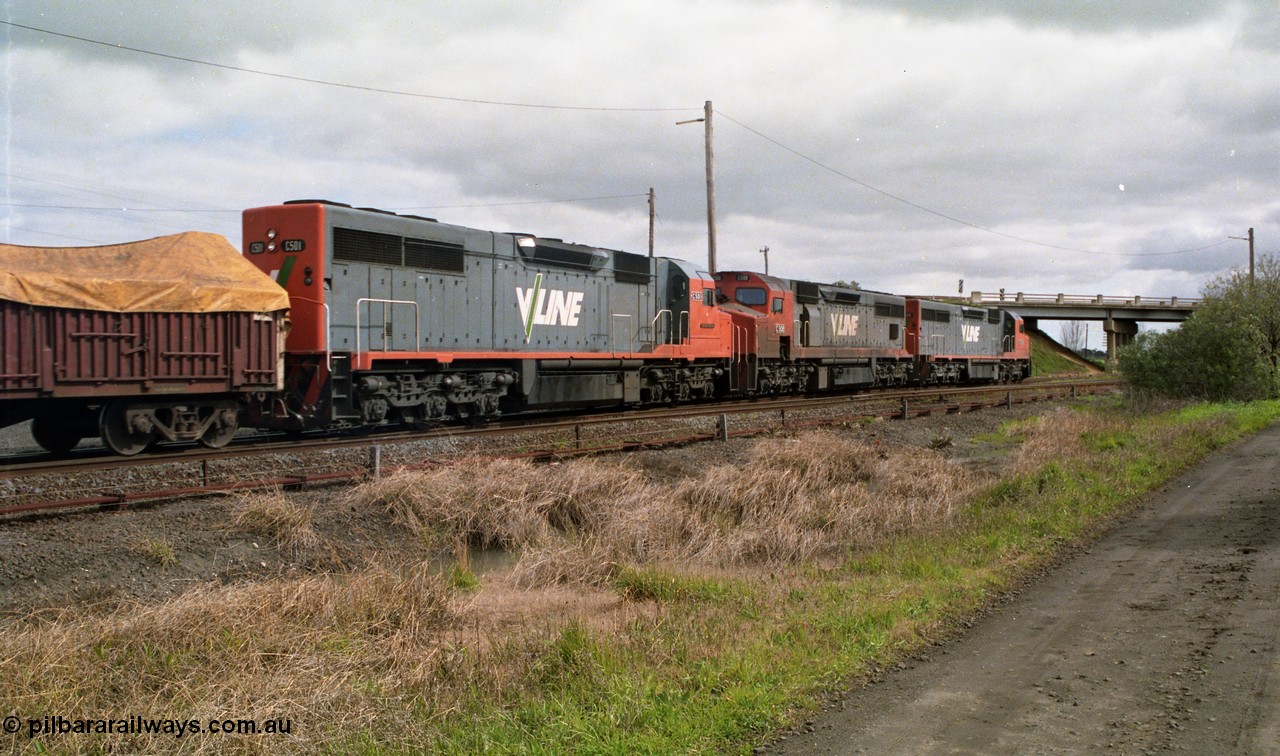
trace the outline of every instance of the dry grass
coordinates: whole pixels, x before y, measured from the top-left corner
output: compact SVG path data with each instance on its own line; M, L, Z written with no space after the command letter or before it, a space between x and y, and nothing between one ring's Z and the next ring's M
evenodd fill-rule
M755 597L789 612L816 581L804 563L952 524L989 479L966 471L931 448L883 448L831 432L757 441L742 464L716 466L671 482L652 482L636 469L599 459L543 467L522 461L473 462L428 472L401 473L357 487L348 496L363 517L379 513L439 546L469 548L499 547L520 552L512 572L464 594L452 592L436 566L388 567L372 564L346 575L319 575L233 586L203 586L157 604L132 603L106 613L73 609L7 624L0 638L0 711L26 717L49 713L88 717L138 714L179 719L240 718L293 720L293 735L286 737L139 736L112 740L66 734L41 745L65 752L268 752L394 748L408 752L430 749L433 727L448 720L483 727L462 713L471 695L494 707L534 700L581 672L574 664L591 657L581 626L617 640L635 623L667 621L654 602L687 601L708 618L705 625L677 639L688 659L710 658L723 649L743 616L733 602L717 614L716 599L735 578L752 587ZM1020 426L1021 444L1011 460L1011 474L1129 442L1125 422L1094 413L1056 412ZM295 549L315 543L310 511L277 494L243 499L235 508L235 524ZM593 613L604 620L563 629L564 618ZM0 744L36 751L23 733ZM654 668L671 662L671 648L655 650ZM370 557L396 563L398 557L381 552ZM690 664L671 664L687 677Z
M32 716L54 713L69 717L124 717L133 714L182 720L219 718L292 719L294 736L227 737L201 736L178 740L171 735L137 735L108 741L99 736L61 735L45 743L65 752L93 751L110 741L110 750L155 753L184 748L198 751L299 749L300 737L318 746L325 741L324 727L340 732L356 731L385 715L380 704L385 698L429 687L437 677L431 663L439 652L435 630L448 618L447 594L437 573L425 568L399 570L371 567L347 576L326 575L227 587L204 586L157 605L130 604L101 617L74 610L9 626L0 637L0 678L7 683L0 697L2 708ZM25 730L11 746L27 743Z
M649 521L666 530L668 554L654 557L678 556L711 563L795 562L874 542L890 535L938 527L950 522L958 508L983 481L930 450L902 449L889 456L870 444L828 433L810 433L796 439L766 440L756 444L745 467L721 466L675 487L663 512L655 512ZM678 521L681 526L675 533L669 523Z
M245 493L241 495L232 507L232 527L270 538L278 548L291 550L296 552L312 548L322 541L312 525L312 508L295 503L279 489L269 491Z
M523 461L470 462L434 471L401 473L361 486L351 494L356 505L382 507L398 522L445 547L455 543L520 550L515 579L524 586L573 583L602 584L615 577L620 564L690 561L708 565L795 562L873 542L888 535L944 525L983 480L929 450L902 449L891 455L871 445L830 433L809 433L798 438L759 440L744 465L715 466L696 476L669 484L647 482L641 472L614 462L586 459L545 468Z
M1011 468L1016 473L1024 473L1036 470L1048 462L1076 458L1083 455L1087 448L1083 439L1086 433L1100 430L1108 423L1107 419L1095 413L1075 412L1061 407L1042 415L1029 418L1021 429L1024 439L1013 456Z
M641 474L617 464L588 459L557 466L537 466L524 460L476 460L425 472L400 472L355 488L349 497L356 507L381 507L392 515L393 520L444 546L464 542L473 548L519 548L548 543L559 533L591 532L598 528L604 512L613 504L623 504L643 492L644 485Z

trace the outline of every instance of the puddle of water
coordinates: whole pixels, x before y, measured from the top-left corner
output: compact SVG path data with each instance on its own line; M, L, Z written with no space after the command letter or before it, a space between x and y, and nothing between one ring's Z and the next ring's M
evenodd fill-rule
M445 573L455 568L460 567L470 571L476 577L514 567L519 556L516 552L497 548L471 549L463 547L452 553L443 555L432 561L432 566Z

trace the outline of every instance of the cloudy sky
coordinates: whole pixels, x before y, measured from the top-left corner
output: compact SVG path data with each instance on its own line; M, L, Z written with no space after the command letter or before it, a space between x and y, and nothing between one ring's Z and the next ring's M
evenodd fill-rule
M647 2L366 2L10 0L4 3L3 219L0 240L46 247L112 243L192 229L217 231L239 246L241 208L314 197L427 215L483 229L526 232L643 253L648 247L648 188L657 192L657 254L706 260L703 126L689 123L712 100L720 269L760 268L768 245L771 273L814 280L855 279L867 287L906 293L942 294L973 290L1194 296L1208 276L1247 264L1247 244L1227 239L1256 228L1258 254L1280 251L1280 8L1276 0L955 0L778 1L764 0L651 0Z

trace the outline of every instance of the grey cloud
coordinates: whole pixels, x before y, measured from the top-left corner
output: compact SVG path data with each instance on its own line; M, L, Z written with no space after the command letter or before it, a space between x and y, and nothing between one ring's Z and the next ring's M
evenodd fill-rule
M1089 30L1161 29L1198 23L1221 13L1230 3L1193 0L1079 0L1072 2L1027 2L1023 0L953 0L946 2L931 0L871 0L860 4L901 11L920 17L947 20L968 20L993 17L1003 17L1028 26L1053 26ZM1254 4L1265 8L1262 0Z

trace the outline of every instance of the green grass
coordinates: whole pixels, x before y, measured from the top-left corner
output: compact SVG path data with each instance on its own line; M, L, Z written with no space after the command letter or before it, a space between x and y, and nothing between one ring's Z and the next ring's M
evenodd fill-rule
M465 715L442 717L431 746L445 753L658 753L704 751L746 752L817 705L818 697L953 631L954 624L1069 545L1089 536L1132 501L1212 450L1280 418L1280 402L1247 405L1197 406L1129 422L1127 431L1103 430L1083 434L1083 456L1050 463L996 484L973 502L960 528L895 540L824 569L811 565L774 572L763 581L697 579L648 569L624 570L616 586L623 596L660 602L662 612L632 624L619 634L600 633L576 623L520 652L534 655L539 676L518 700L502 700L481 689L461 707ZM1105 406L1099 414L1111 416L1116 409Z
M15 620L0 638L0 710L65 712L138 711L165 700L168 714L184 719L208 711L294 718L295 740L193 738L120 742L90 736L52 741L0 736L0 745L24 753L182 750L192 752L285 750L342 753L745 753L801 720L828 696L951 634L994 598L1100 531L1146 493L1204 455L1280 419L1280 402L1186 406L1145 415L1112 398L1008 424L984 442L1009 449L1007 474L981 487L935 470L931 479L965 488L955 507L916 510L924 523L886 525L871 536L797 554L760 542L791 537L771 520L746 518L779 490L762 482L724 493L743 477L739 468L722 468L696 486L678 487L697 507L654 510L658 524L642 518L644 500L622 501L621 540L650 539L699 525L688 513L738 511L740 525L724 524L718 544L737 544L736 559L638 558L633 552L567 549L569 569L553 571L556 602L581 589L598 610L537 612L540 592L500 606L502 621L487 624L478 611L500 578L486 573L482 586L462 564L447 572L434 563L391 569L371 565L338 575L285 576L254 584L198 587L168 601ZM882 460L853 445L836 454L839 438L824 436L804 444L783 439L758 448L748 462L757 469L768 456L776 478L803 469L824 480L842 470L839 505L779 514L785 525L802 515L818 534L830 534L846 511L879 503L898 482L888 474L911 466L913 481L937 458L920 449ZM491 473L486 478L464 473L436 499L388 514L425 529L433 526L426 503L463 522L459 532L506 534L492 540L532 544L535 521L515 530L510 509L514 481L533 490L532 478ZM599 524L603 504L636 487L636 473L594 463L580 470L564 466L533 503L569 525L556 538ZM496 494L454 502L488 484ZM147 548L163 564L166 549ZM884 467L862 469L866 456ZM921 491L903 487L904 502ZM875 499L860 497L873 484Z
M1048 342L1045 338L1032 336L1032 376L1053 375L1067 373L1081 373L1087 371L1086 367L1070 359L1064 355Z

